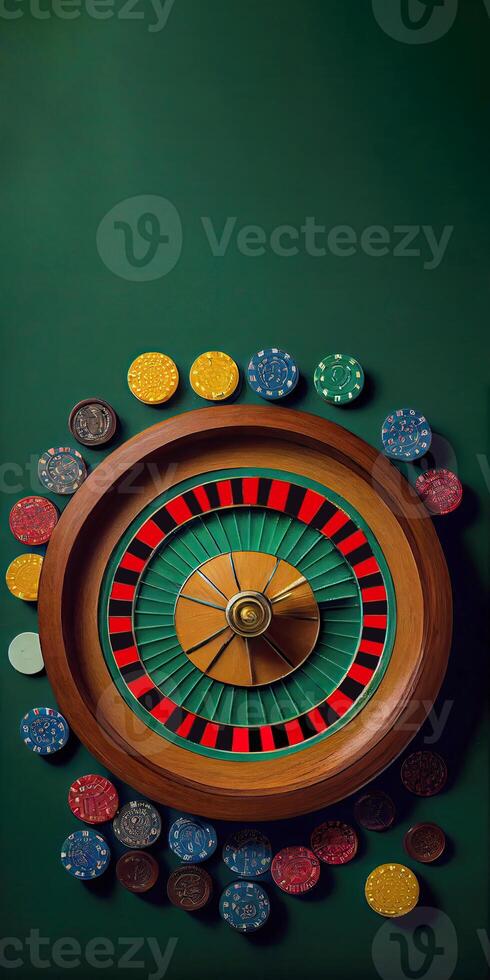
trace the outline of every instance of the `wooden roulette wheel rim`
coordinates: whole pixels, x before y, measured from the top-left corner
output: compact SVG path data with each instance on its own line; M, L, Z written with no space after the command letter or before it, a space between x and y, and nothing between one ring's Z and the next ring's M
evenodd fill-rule
M47 671L62 712L85 745L108 769L142 793L159 802L205 816L235 820L281 818L308 812L342 799L376 776L402 751L423 722L439 690L445 672L451 640L452 602L447 568L436 533L413 489L394 466L363 441L338 425L315 416L277 407L221 406L189 412L152 426L114 451L91 474L68 505L52 535L42 571L39 600L40 637ZM371 690L361 697L350 720L282 754L278 751L221 756L212 749L185 748L179 735L164 737L134 712L114 682L104 652L99 616L99 602L110 560L122 537L144 508L171 497L172 490L204 474L258 471L294 475L304 487L319 486L347 503L376 542L391 581L396 612L389 657ZM357 666L354 676L362 678L365 668ZM297 722L281 726L295 732ZM314 708L308 717L320 719Z

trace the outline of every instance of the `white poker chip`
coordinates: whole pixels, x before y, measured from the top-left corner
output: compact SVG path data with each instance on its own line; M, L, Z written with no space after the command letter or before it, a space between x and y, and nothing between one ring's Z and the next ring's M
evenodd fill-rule
M32 675L40 672L44 667L44 662L38 633L32 632L24 632L16 636L11 642L8 649L8 656L10 663L14 669L23 674L28 675Z

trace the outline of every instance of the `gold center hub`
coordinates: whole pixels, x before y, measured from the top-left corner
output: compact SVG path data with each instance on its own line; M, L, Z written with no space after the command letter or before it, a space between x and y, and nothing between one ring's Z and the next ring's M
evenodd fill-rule
M319 635L320 613L312 588L303 574L291 564L270 554L250 551L234 551L208 559L191 573L177 596L175 608L175 626L178 639L189 660L203 673L219 682L239 687L252 687L270 684L288 675L299 667L313 651Z
M226 609L226 618L230 627L240 636L259 636L267 630L270 624L272 615L271 607L267 598L258 592L240 592L231 598Z

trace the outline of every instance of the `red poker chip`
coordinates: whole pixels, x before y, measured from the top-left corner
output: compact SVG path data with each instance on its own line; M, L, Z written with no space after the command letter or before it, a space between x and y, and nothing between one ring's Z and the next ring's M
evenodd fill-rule
M426 507L432 514L445 515L455 510L461 504L463 493L462 485L456 474L447 469L431 469L419 475L415 484L416 490Z
M358 849L358 838L354 828L343 822L336 820L331 820L323 823L311 833L311 848L318 858L325 863L332 865L341 865L347 863L355 857Z
M79 778L69 787L68 802L71 810L77 818L87 823L96 824L111 820L115 817L119 806L119 802L117 790L110 780L103 776L95 774L89 774Z
M39 496L29 496L18 500L11 510L9 520L10 528L16 539L26 545L35 546L44 544L48 542L59 518L58 508L49 499Z
M273 880L280 889L287 893L296 895L305 893L316 885L320 876L320 864L317 856L309 849L303 846L294 846L285 848L276 854L271 865L271 872Z

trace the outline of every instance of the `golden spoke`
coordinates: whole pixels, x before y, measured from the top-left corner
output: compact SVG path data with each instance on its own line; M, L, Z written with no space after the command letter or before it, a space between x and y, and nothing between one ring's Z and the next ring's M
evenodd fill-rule
M315 616L311 616L291 613L287 613L282 615L282 619L293 619L297 620L317 622L319 617Z
M187 655L194 653L201 648L206 645L229 629L227 623L224 627L216 631L205 638L198 643L191 647L186 650Z
M217 585L207 576L203 573L201 569L198 569L197 571L201 578L216 591L220 595L227 601L227 597Z
M233 553L230 552L230 556L229 554L231 566L234 578L237 586L238 592L242 591L239 581L233 557Z
M245 646L247 654L248 661L250 674L250 680L252 685L254 685L255 681L254 679L253 662L252 658L250 654L249 642L248 638L244 638Z
M280 558L276 558L276 563L265 585L262 589L263 594L265 594L270 585L273 578L278 568L280 563Z
M294 664L286 655L268 635L269 634L265 633L264 638L277 655L290 667L294 667Z
M219 610L224 612L226 607L204 600L188 595L184 593L181 593L180 598L189 600L195 603Z
M217 661L223 654L230 643L234 638L234 633L230 630L230 635L225 641L219 649L215 655L209 663L207 668L208 672L210 671ZM193 651L187 651L189 653Z
M289 585L280 591L270 598L272 604L282 601L288 598L292 592L294 590L307 582L306 578L302 576Z

